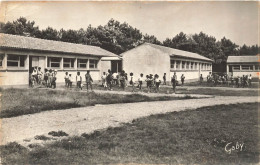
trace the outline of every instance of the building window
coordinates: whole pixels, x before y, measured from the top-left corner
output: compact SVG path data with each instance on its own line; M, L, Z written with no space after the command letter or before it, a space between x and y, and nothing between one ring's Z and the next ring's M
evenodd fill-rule
M74 59L70 58L64 58L63 61L63 67L66 68L74 68Z
M4 54L0 54L0 67L3 67L3 62Z
M190 69L190 65L189 67L190 63L191 62L186 62L186 68L187 70Z
M185 67L185 61L182 61L182 68L184 71Z
M253 65L242 65L241 68L242 66L242 70L253 70Z
M176 69L180 69L180 61L176 61Z
M174 69L174 65L175 61L173 60L169 61L171 62L170 65L172 69Z
M47 61L48 59L47 63L48 67L55 68L60 68L60 66L61 58L55 57L48 57Z
M240 70L240 65L235 65L231 68L233 68L233 70Z
M87 68L87 61L89 60L85 59L78 59L78 68Z
M260 66L259 65L255 65L255 70L260 70Z
M197 70L197 63L195 61L194 69Z
M26 56L18 55L8 55L7 58L7 66L10 67L23 67L25 66L25 62Z
M189 69L193 70L194 66L194 64L195 63L191 62L191 67L190 65L191 68Z
M202 62L201 66L201 70L204 70L204 64Z
M89 60L89 68L97 68L98 60Z

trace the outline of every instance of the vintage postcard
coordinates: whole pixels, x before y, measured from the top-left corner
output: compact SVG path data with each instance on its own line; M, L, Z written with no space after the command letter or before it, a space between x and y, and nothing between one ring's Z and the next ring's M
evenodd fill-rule
M259 136L258 107L259 103L258 92L260 66L259 61L259 1L253 1L0 1L0 8L0 164L46 165L51 164L143 164L210 164L214 165L227 164L259 164Z

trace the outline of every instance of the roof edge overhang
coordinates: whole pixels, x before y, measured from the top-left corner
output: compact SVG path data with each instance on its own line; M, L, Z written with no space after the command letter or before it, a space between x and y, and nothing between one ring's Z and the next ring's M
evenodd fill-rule
M175 57L173 56L178 57L179 57L187 59L192 59L204 61L211 62L215 62L211 59L204 59L196 58L188 57L180 55L173 54L169 56L171 57ZM206 57L205 56L205 58L206 58Z
M227 64L246 64L259 63L258 61L250 62L231 62L227 61Z
M70 52L54 51L46 50L36 49L32 49L22 48L12 47L0 46L0 50L2 49L6 49L11 50L9 49L15 50L13 49L18 50L28 51L43 52L55 53L66 54L77 55L81 55L85 56L83 55L91 56L106 57L116 57L116 55L114 56L108 55L90 54L78 53Z

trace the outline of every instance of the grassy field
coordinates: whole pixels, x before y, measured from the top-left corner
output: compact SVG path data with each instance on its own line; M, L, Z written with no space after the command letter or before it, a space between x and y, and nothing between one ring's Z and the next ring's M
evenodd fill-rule
M255 88L253 88L257 90L250 90L252 89L246 90L246 87L245 90L235 90L231 87L226 90L220 89L216 87L208 88L200 88L200 87L204 87L207 85L199 85L194 84L192 85L187 85L190 86L194 86L199 88L195 89L189 89L186 85L183 87L177 86L176 89L176 93L179 94L200 94L207 95L226 96L258 96L258 90ZM163 93L164 94L168 93L170 94L174 92L170 86L161 86L159 93ZM94 85L94 89L104 90L104 88L99 85ZM122 89L116 86L112 89L115 91L123 91ZM125 91L131 92L132 91L132 87L129 87L125 88ZM147 93L148 91L146 87L144 87L143 90L144 93ZM151 93L155 93L154 89L152 89ZM136 88L136 92L140 90Z
M177 88L176 93L187 94L200 94L207 95L224 96L258 96L258 90L226 90L216 88L212 87L213 88L205 88L189 89L188 91L188 88Z
M126 103L148 101L176 100L174 99L191 99L194 98L189 96L181 97L175 97L166 96L154 97L150 97L138 94L126 95L112 94L106 93L108 94L100 94L92 92L86 93L88 92L69 91L65 90L63 91L59 90L39 89L18 89L11 88L7 89L0 89L1 97L1 105L0 118L4 118L36 113L43 111L72 108L77 107L92 106L96 104L103 104Z
M191 111L174 112L166 114L154 115L136 120L122 126L101 131L97 131L91 134L84 134L80 137L73 137L49 144L42 147L35 145L33 149L29 150L16 143L12 143L1 147L2 164L111 164L120 163L157 164L161 163L166 164L235 164L255 164L259 162L258 141L258 103L247 103L249 104L223 105L201 108ZM226 149L229 151L235 143L243 144L242 151L239 149L232 150L230 154L225 151L225 146L230 143Z

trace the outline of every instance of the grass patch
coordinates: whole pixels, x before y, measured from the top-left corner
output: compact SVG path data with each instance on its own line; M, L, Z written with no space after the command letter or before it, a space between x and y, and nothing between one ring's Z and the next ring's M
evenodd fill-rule
M44 135L38 135L34 137L36 140L43 140L44 141L51 140L51 138Z
M177 93L186 94L198 94L207 95L224 96L258 96L258 90L226 90L218 89L213 87L211 88L205 88L191 89L187 90L187 88L177 88Z
M258 85L254 84L254 87L251 87L255 89L255 90L248 88L249 90L246 90L247 88L243 88L243 90L234 90L234 88L230 87L226 89L218 89L220 88L210 86L205 82L201 84L200 84L197 82L191 82L193 83L188 83L184 85L184 87L176 86L176 93L179 94L195 94L208 95L227 96L258 96L258 91L257 89ZM159 93L166 94L172 94L173 92L172 88L169 86L161 86L160 89ZM94 89L104 90L104 88L98 85L95 85ZM118 88L117 86L112 89L115 91L124 91L120 88ZM132 91L132 87L129 87L125 88L125 91L130 92ZM144 86L142 91L145 93L149 92L148 91L146 87L145 88ZM189 89L188 86L189 86L199 87L196 89ZM224 85L220 86L217 87L228 87ZM210 88L199 88L201 87L212 87ZM140 90L136 88L136 92ZM153 88L152 93L154 93L154 89ZM184 88L186 87L187 85L187 88Z
M8 89L0 89L1 94L1 101L2 105L0 113L0 118L5 118L23 115L28 114L38 113L44 111L52 110L67 109L71 108L89 106L93 106L96 104L106 104L123 103L127 103L147 101L177 100L182 99L191 99L195 97L185 97L181 98L166 96L154 97L150 97L138 94L127 95L113 94L105 93L107 94L102 94L91 92L89 93L85 92L69 91L65 90L63 91L59 90L37 89L18 89L10 88Z
M91 134L83 134L79 137L73 137L32 149L32 151L20 149L16 150L10 148L9 152L1 152L3 163L10 164L86 164L86 160L90 164L114 164L118 163L125 164L129 163L146 164L235 164L256 164L259 162L258 139L258 103L246 103L248 104L226 105L220 105L212 107L205 107L190 111L174 112L166 114L153 115L148 117L137 119L131 123L125 124L121 127L109 128L103 131L96 131ZM229 155L225 150L225 145L230 142L233 144L240 143L244 143L243 151L235 150ZM1 149L10 147L2 146ZM16 157L10 156L16 153Z

